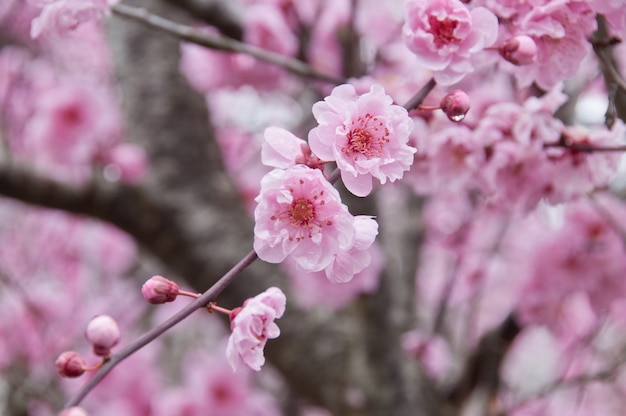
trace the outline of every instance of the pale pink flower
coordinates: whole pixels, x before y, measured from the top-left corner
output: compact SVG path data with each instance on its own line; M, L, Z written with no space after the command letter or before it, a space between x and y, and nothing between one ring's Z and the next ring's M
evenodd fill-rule
M437 380L442 380L447 374L451 368L452 360L452 354L446 340L439 336L431 335L416 329L404 333L401 340L401 344L404 351L420 361L429 375Z
M282 169L286 169L294 166L297 164L303 164L313 168L322 168L323 164L317 156L313 155L309 146L306 142L284 129L276 127L270 127L265 130L261 154L262 161L264 165Z
M331 95L313 105L313 113L319 125L309 132L309 144L313 152L323 161L336 161L346 188L358 196L367 196L372 190L372 179L377 178L383 185L388 179L392 182L402 177L404 172L408 170L413 162L413 154L417 151L407 144L414 124L404 108L393 104L392 98L386 94L382 86L373 84L369 92L359 96L352 85L344 84L333 89Z
M274 286L264 292L246 301L241 309L234 310L231 316L231 326L232 332L228 340L226 355L227 359L233 370L237 370L238 366L242 362L258 372L265 361L263 350L268 339L273 339L279 337L280 331L274 320L282 317L286 306L286 298L283 292Z
M348 249L354 245L354 218L340 199L339 193L325 178L320 170L299 165L286 170L276 169L264 176L261 182L261 191L256 200L258 204L254 212L255 221L254 236L254 248L260 259L272 263L279 263L289 256L304 270L313 271L321 270L329 266L334 259L335 254Z
M325 273L329 281L336 283L344 283L350 281L358 273L370 265L372 259L369 248L373 244L378 233L378 224L371 216L356 216L354 219L354 225L355 233L354 244L347 250L338 253L334 256L334 260L325 269Z
M496 16L487 9L480 7L475 8L470 12L460 0L409 0L406 4L406 20L403 30L404 39L409 49L419 57L422 66L433 71L435 80L440 84L445 85L453 84L459 81L468 73L473 72L476 62L471 59L477 53L494 44L497 38L498 28L498 21Z

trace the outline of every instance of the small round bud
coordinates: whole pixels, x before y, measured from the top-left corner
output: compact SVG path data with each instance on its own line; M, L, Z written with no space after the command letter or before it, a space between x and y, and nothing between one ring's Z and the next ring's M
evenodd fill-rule
M88 414L83 408L75 406L75 407L68 408L63 410L58 416L88 416Z
M441 101L440 106L441 109L451 121L458 122L462 121L465 117L470 108L470 100L467 94L461 90L454 90L446 95Z
M57 371L62 377L73 378L81 376L85 371L85 363L82 357L78 353L71 351L66 351L59 356L55 362L55 366Z
M161 276L157 275L146 281L142 287L142 294L147 301L152 304L161 304L174 301L179 293L179 286L174 282Z
M89 322L86 329L85 335L88 341L92 344L94 353L100 356L106 356L110 354L110 348L118 343L120 336L120 332L117 323L110 316L104 315L98 315Z
M527 65L532 63L535 61L537 53L537 48L536 44L532 38L524 35L516 36L508 40L500 46L500 53L506 60L516 65Z

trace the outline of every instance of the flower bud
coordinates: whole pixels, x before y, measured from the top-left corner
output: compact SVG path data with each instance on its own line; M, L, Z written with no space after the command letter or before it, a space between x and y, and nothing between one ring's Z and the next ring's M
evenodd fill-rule
M106 356L110 354L110 348L118 343L120 336L120 332L117 323L110 316L104 315L99 315L95 317L88 323L85 335L88 341L92 344L94 353L100 356Z
M179 293L179 286L174 282L161 276L157 275L146 281L142 287L142 294L147 301L152 304L161 304L174 301Z
M500 46L500 53L506 60L516 65L527 65L534 62L537 54L537 48L536 44L532 38L524 35L516 36L508 40Z
M465 117L470 108L470 101L468 96L463 90L454 90L446 95L441 101L440 106L441 110L446 114L451 121L458 122L462 121Z
M88 414L83 408L75 406L75 407L68 408L63 410L58 416L88 416Z
M58 373L63 377L73 378L81 376L85 371L85 363L82 357L78 353L71 351L66 351L59 356L55 362L55 366Z

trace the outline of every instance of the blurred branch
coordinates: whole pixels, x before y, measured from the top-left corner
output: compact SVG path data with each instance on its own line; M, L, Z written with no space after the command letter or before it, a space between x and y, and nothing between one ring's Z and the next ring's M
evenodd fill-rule
M283 68L288 71L297 75L327 82L333 84L343 84L345 80L337 77L319 72L303 62L224 36L208 34L192 27L180 24L151 13L144 9L123 4L118 4L111 7L112 12L119 16L130 19L160 30L187 42L193 43L213 49L221 51L241 53L249 55L261 61L273 64Z
M190 13L193 17L198 19L218 29L224 35L233 39L239 40L243 40L243 30L242 25L228 6L228 2L216 0L205 1L199 0L167 0L173 5L185 10Z
M626 121L626 83L620 74L616 61L612 54L612 47L622 41L618 38L609 36L606 20L602 15L597 16L598 27L597 31L593 34L590 40L594 51L600 62L606 85L609 92L609 103L605 117L607 127L611 127L614 122L616 113L622 120Z

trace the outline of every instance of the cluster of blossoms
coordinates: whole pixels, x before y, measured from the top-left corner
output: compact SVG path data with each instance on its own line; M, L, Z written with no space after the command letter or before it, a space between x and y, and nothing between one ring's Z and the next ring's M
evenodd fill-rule
M286 298L283 292L274 286L264 292L252 298L246 300L242 306L229 310L219 307L214 303L210 303L207 307L210 312L216 311L227 314L230 319L231 332L226 351L226 357L233 370L237 369L241 362L258 372L265 361L263 351L267 340L279 337L280 331L274 320L280 318L284 313L286 305ZM162 276L156 275L146 281L142 287L142 294L146 300L152 304L162 304L175 301L178 296L186 296L198 299L198 294L180 290L176 283Z
M329 97L313 106L313 113L319 125L310 131L308 144L287 131L277 128L266 129L262 153L263 163L275 169L263 177L255 211L255 231L254 248L261 259L274 263L282 262L288 257L304 272L324 271L330 282L348 282L372 262L369 250L378 232L378 225L372 217L351 215L341 200L338 192L323 174L323 167L326 162L336 162L346 188L358 196L367 196L372 190L374 177L382 183L399 179L412 163L415 150L407 144L413 125L405 109L394 104L381 86L373 85L368 93L357 95L353 86L346 84L335 88Z

